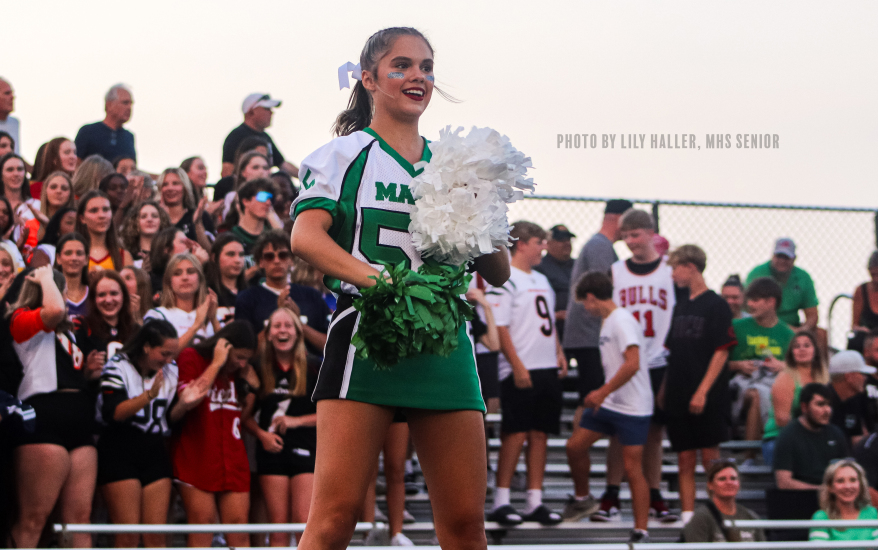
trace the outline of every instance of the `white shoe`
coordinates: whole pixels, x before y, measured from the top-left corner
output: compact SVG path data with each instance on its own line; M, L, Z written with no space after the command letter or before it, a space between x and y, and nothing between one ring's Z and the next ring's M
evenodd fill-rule
M390 546L416 546L410 539L400 532L393 536L390 541Z
M364 539L364 546L388 546L390 543L389 531L385 526L378 524L368 531Z

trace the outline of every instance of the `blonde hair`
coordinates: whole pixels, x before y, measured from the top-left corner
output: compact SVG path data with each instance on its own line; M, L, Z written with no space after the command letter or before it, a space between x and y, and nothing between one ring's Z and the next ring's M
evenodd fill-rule
M197 307L202 304L208 295L205 275L200 261L192 254L187 252L175 255L169 261L165 270L163 277L162 293L160 302L160 306L168 308L176 308L176 296L171 286L171 281L174 271L182 261L189 261L196 270L199 278L199 287L194 300L195 307Z
M668 261L669 265L674 266L685 264L689 264L694 265L701 274L706 267L706 254L701 248L696 245L689 244L683 245L674 250L669 254Z
M44 178L40 195L40 211L49 218L53 217L48 213L49 203L48 205L47 191L49 184L54 178L59 177L63 178L66 182L68 186L69 192L67 203L59 206L56 211L66 207L74 207L75 205L73 186L72 180L66 172L60 170L51 173ZM41 223L39 228L38 237L41 240L45 234L46 224Z
M856 472L859 484L859 492L853 504L857 510L861 510L871 505L871 501L868 489L868 485L865 473L862 467L853 459L847 458L829 464L825 471L822 484L820 488L820 506L830 519L840 519L840 511L837 505L836 497L831 491L835 475L841 468L850 467Z
M184 208L192 210L196 208L195 198L191 183L188 176L185 171L180 168L168 168L163 171L159 177L156 187L160 197L162 189L165 184L165 179L167 175L174 174L179 178L184 188L183 199L183 204Z
M95 154L87 157L75 171L72 181L73 192L76 197L82 197L90 191L98 190L100 181L105 177L115 172L112 164L99 155Z
M260 371L261 387L259 391L261 398L275 392L276 384L273 367L276 361L276 355L273 347L268 340L268 334L272 325L272 320L278 312L283 312L290 316L296 329L296 340L293 347L293 363L289 373L289 393L293 396L302 396L306 394L307 388L307 358L305 345L303 325L298 315L288 308L283 307L274 311L269 317L265 330L265 337L261 354Z

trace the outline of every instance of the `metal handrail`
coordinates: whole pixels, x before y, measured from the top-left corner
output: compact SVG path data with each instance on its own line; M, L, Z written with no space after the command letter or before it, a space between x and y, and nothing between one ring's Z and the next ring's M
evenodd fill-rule
M790 529L825 528L835 528L839 529L854 528L873 528L878 529L878 520L778 520L756 519L758 520L725 520L725 527L742 528Z
M844 299L848 299L853 300L853 295L842 293L835 296L832 300L830 304L828 315L827 324L827 331L830 347L832 343L831 340L833 335L832 326L833 310L839 300Z
M783 542L682 543L615 543L581 544L523 545L488 545L488 550L566 550L757 550L848 549L876 548L876 543L865 541L785 541ZM440 550L440 546L417 546L423 550ZM366 550L392 547L371 547L357 546L357 550ZM219 550L216 548L194 548L188 550ZM228 550L237 550L229 547L224 547Z

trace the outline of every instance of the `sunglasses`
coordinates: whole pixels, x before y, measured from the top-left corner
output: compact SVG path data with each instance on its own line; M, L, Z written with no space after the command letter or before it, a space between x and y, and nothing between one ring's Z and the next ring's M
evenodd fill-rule
M262 260L269 262L275 261L276 256L280 261L291 260L292 256L291 252L286 251L282 251L277 253L271 252L264 252L262 255Z
M261 203L270 201L273 197L272 193L265 191L260 191L256 194L255 199L256 201Z

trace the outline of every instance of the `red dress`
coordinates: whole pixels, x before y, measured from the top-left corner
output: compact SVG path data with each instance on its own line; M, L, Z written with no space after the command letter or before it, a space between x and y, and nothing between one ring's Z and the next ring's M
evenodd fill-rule
M232 379L220 374L216 379L207 397L197 406L184 416L181 428L174 438L172 449L173 470L175 479L207 492L250 492L250 469L244 443L242 439L241 417L242 405L238 399L238 392ZM182 350L177 360L179 371L178 393L204 373L210 363L192 348Z

